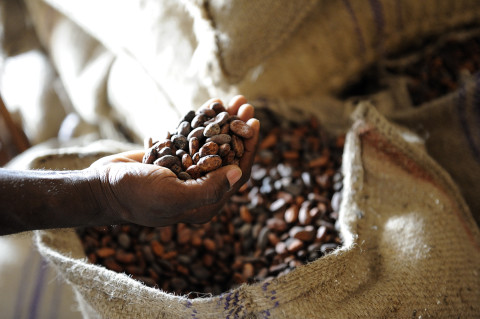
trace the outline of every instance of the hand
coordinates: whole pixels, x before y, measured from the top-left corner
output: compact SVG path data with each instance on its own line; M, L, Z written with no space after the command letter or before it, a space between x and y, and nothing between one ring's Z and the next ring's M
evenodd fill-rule
M164 226L180 222L191 223L203 223L208 221L218 213L230 196L238 190L249 178L258 141L259 127L259 121L253 118L254 110L243 96L236 96L229 103L227 110L231 115L236 115L254 129L254 137L244 140L245 152L238 166L232 165L222 167L196 180L182 181L169 169L154 165L142 164L143 151L133 151L110 156L101 159L94 163L89 169L96 171L94 175L98 177L92 187L97 195L97 201L104 211L112 215L112 219L121 222L129 222L152 227ZM206 102L202 107L206 107L219 99L213 99Z

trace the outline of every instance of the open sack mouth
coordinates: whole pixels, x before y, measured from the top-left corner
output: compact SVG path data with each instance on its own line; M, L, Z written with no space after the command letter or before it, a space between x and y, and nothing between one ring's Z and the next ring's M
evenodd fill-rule
M256 116L261 122L260 144L250 179L228 202L218 216L204 225L194 225L182 224L158 228L151 228L134 225L124 225L77 229L78 233L90 262L102 265L111 270L127 274L149 286L159 288L167 292L194 297L199 294L212 293L217 295L244 283L252 283L284 275L301 265L311 262L337 248L341 242L335 223L338 217L342 185L342 177L339 171L343 149L344 135L337 137L328 136L318 121L312 118L302 123L294 123L268 109L267 105L256 109Z

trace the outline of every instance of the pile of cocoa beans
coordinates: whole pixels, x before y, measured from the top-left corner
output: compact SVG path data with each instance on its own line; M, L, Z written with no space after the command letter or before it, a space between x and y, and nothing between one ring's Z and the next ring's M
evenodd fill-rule
M77 229L90 263L98 264L117 272L123 272L151 287L156 287L168 292L195 297L206 293L219 294L243 283L251 283L283 275L336 249L341 243L335 224L337 220L342 187L342 176L339 171L343 149L344 136L329 137L315 118L303 123L293 123L263 107L257 107L255 116L261 123L260 142L250 180L229 200L220 213L209 222L201 225L180 224L158 228L151 228L134 225L123 225ZM177 151L183 149L182 144L175 143L174 138L170 138ZM216 112L216 118L223 112Z
M222 166L238 163L244 152L244 146L243 139L252 138L254 133L252 128L236 116L230 115L222 104L218 102L213 102L206 108L202 108L198 112L192 111L188 112L179 123L174 133L169 133L166 139L149 145L142 162L168 168L176 174L181 180L196 179Z

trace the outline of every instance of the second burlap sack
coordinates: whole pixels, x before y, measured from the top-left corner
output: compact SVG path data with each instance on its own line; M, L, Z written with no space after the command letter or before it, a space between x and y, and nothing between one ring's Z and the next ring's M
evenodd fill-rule
M73 230L38 231L35 236L39 250L58 270L75 291L85 318L346 318L411 317L464 318L480 316L480 233L462 196L450 177L426 152L421 142L385 120L371 105L361 104L354 114L355 123L347 136L343 162L344 182L343 200L340 208L339 226L344 241L342 248L279 278L233 289L218 296L190 299L147 287L124 274L120 274L87 262L80 241ZM52 155L42 161L42 165L55 167L56 158Z

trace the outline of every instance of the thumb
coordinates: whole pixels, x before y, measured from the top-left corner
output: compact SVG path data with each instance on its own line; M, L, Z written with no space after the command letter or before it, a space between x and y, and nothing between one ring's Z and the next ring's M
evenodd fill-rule
M205 205L209 205L221 202L232 187L242 176L242 171L237 165L229 165L220 168L207 174L206 176L195 180L189 180L181 184L185 189L184 194L188 194L190 201L182 204L190 208L190 206L196 207Z
M242 175L242 170L236 165L227 165L207 174L204 181L210 183L223 184L223 185L227 184L229 189L232 188L235 183L239 181Z
M239 181L242 175L242 171L241 170L238 166L234 165L230 165L231 167L232 168L229 167L227 172L226 173L226 177L229 183L231 189L232 186L233 187L234 184Z

